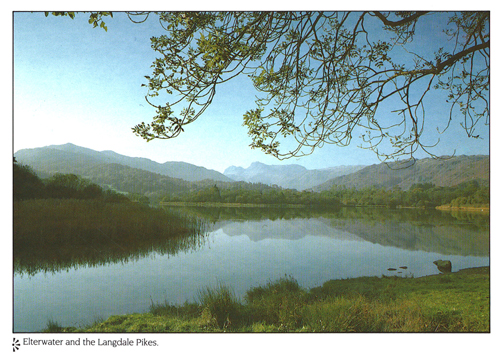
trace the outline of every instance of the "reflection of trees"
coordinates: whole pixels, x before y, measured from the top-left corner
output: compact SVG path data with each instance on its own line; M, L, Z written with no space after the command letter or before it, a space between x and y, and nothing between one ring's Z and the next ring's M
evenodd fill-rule
M169 211L198 217L204 219L212 223L223 221L246 220L269 220L302 218L321 217L334 214L335 210L310 207L302 207L298 208L292 207L170 207Z
M484 214L476 212L444 212L431 209L397 209L395 210L383 208L351 208L347 207L342 209L337 213L335 213L335 219L361 219L366 222L383 222L387 221L402 222L407 222L416 225L434 224L445 225L453 225L467 228L473 230L489 231L489 213Z
M338 231L351 233L354 239L361 239L378 244L412 250L419 250L439 253L449 255L458 255L489 256L489 216L478 213L451 213L425 209L400 209L394 210L383 208L343 208L337 211L306 208L297 209L277 208L207 208L203 207L193 208L178 208L176 212L184 212L191 215L206 219L216 228L230 229L230 235L246 234L256 240L278 237L275 233L269 231L269 220L294 220L294 222L282 222L293 228L282 232L278 238L285 239L298 239L302 237L297 233L302 231L303 235L311 235L338 236ZM235 225L229 226L230 221L256 221L246 223L244 227ZM318 227L318 218L323 225L327 219L326 227Z
M186 217L175 216L166 212L137 204L115 204L77 200L39 200L18 202L14 204L14 273L33 275L38 272L55 272L71 268L103 265L109 263L127 262L148 256L153 252L171 255L198 247L203 243L203 223Z
M332 220L332 227L353 233L369 242L411 250L418 250L441 253L446 255L479 256L489 256L489 215L465 213L459 215L434 210L418 209L394 210L371 208L356 209L352 208L343 208Z
M418 225L418 224L406 222L397 222L390 220L383 222L367 222L360 219L357 220L353 219L339 219L332 223L335 228L355 234L367 241L383 245L412 250L419 250L431 252L435 252L446 255L479 256L489 256L489 239L488 232L455 225L434 224L430 223Z
M370 207L346 207L338 209L328 209L317 207L291 208L282 207L166 207L169 211L181 215L187 215L204 219L213 223L228 220L232 221L237 220L252 220L308 218L349 219L359 219L365 222L384 222L389 220L397 222L408 222L417 225L428 224L457 225L471 229L489 231L489 214L461 212L443 212L430 209L394 209Z

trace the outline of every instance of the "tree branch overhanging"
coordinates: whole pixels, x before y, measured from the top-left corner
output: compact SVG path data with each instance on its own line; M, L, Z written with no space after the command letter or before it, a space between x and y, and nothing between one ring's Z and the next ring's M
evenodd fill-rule
M411 157L420 149L431 155L430 148L422 142L429 127L425 106L427 98L439 90L447 92L450 112L448 123L460 116L464 119L462 125L471 137L479 121L489 122L489 12L434 13L430 12L374 12L185 12L155 13L167 34L152 38L152 48L159 54L152 66L154 74L147 76L147 100L158 112L149 123L141 123L132 128L135 134L149 140L174 138L184 131L186 126L198 119L214 100L217 87L239 76L249 76L258 94L254 108L250 107L242 119L252 140L251 146L281 159L310 154L325 143L343 146L351 143L354 134L359 132L363 144L359 147L371 149L383 160ZM423 17L434 15L440 22L432 28L448 35L451 41L435 42L435 49L428 48L419 55L407 49L406 56L396 53L418 40ZM92 19L104 28L103 18L111 13L94 13ZM150 13L130 13L129 16L143 16L133 22L141 22L152 17ZM390 118L385 116L387 110L392 111Z

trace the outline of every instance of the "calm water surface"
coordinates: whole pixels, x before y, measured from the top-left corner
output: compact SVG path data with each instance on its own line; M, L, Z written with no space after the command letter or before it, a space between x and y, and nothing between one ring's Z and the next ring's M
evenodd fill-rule
M331 279L389 275L416 277L440 273L432 261L440 259L452 261L454 272L464 268L489 265L489 217L455 215L432 212L423 213L373 210L369 211L343 210L337 213L277 215L268 218L261 212L236 210L205 212L200 214L211 221L210 231L196 248L173 255L160 254L153 252L143 257L116 263L75 267L51 272L42 270L28 274L19 269L14 275L14 332L41 331L51 319L64 326L80 326L111 315L148 311L151 302L168 302L181 304L186 301L196 301L198 290L221 282L232 287L237 295L243 298L245 291L251 287L261 285L286 275L292 276L304 287L318 286ZM406 265L406 270L388 271Z

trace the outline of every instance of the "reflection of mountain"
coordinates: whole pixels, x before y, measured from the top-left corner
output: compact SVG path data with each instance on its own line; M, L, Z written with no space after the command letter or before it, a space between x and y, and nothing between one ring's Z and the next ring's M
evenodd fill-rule
M446 224L426 224L424 223L418 224L406 222L400 222L389 220L384 222L374 221L364 221L357 219L336 219L331 222L336 229L355 234L361 238L367 241L385 246L391 246L404 249L434 252L446 255L479 256L489 256L489 235L487 231L481 230L474 227L461 226Z
M230 236L246 235L253 241L260 241L266 239L279 239L296 240L308 236L325 236L342 240L367 241L376 244L410 250L440 253L444 255L479 256L489 256L489 232L475 227L461 226L451 224L403 222L391 220L380 221L357 219L339 219L311 218L305 219L295 218L287 220L283 219L273 220L244 221L238 222L221 221L213 224L213 230L222 229L224 233Z
M266 239L282 239L293 240L300 239L308 235L317 236L326 236L344 240L362 240L354 234L341 231L337 231L330 226L328 220L320 218L313 219L269 220L255 221L233 222L226 224L221 227L224 233L231 236L247 235L253 241L258 241Z
M232 236L246 234L253 242L265 239L300 239L308 235L333 237L348 240L362 240L377 244L411 250L418 250L439 253L445 255L480 256L489 256L489 216L462 212L457 214L432 210L409 209L391 210L383 208L344 208L334 212L328 210L310 209L272 209L218 208L212 210L208 208L188 208L176 210L210 221L212 230L222 229L226 234Z

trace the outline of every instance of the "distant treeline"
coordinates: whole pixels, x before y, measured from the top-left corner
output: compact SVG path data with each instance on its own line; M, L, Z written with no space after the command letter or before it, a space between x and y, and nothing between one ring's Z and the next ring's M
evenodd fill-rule
M450 187L435 186L433 183L413 184L408 191L404 191L397 187L390 189L379 187L368 187L360 189L334 186L328 191L319 192L299 191L288 189L257 190L239 189L222 189L214 185L199 191L190 193L180 196L165 196L163 202L170 202L180 201L185 202L206 202L237 203L270 204L296 204L338 207L345 206L383 206L391 208L402 207L434 207L442 205L450 205L454 207L473 206L484 206L489 205L489 187L480 185L477 181L469 181Z
M47 179L40 179L30 166L14 163L13 170L13 198L17 201L35 199L47 199L51 198L60 199L81 199L94 200L98 199L109 202L125 202L130 200L123 195L110 190L103 190L102 187L74 174L64 174L58 173Z
M341 206L339 199L334 197L328 192L318 192L298 191L290 189L272 188L274 189L255 189L255 190L239 188L219 188L216 184L202 190L178 196L165 196L162 201L165 202L211 202L247 204L267 204L274 205L278 204L283 205L311 205L337 207Z
M449 205L453 207L476 206L489 206L490 191L488 186L484 186L474 180L448 187L437 186L431 183L425 183L413 184L408 191L403 191L398 186L390 189L372 186L359 189L342 186L333 186L330 190L321 192L301 191L272 187L262 184L247 184L243 187L241 183L224 183L224 186L211 185L204 188L186 191L180 194L169 190L163 190L157 185L156 193L165 195L160 200L166 202L195 202L284 205L302 205L326 207L359 206L381 206L390 208L403 207L434 207L444 205ZM111 190L105 190L100 186L74 174L56 174L47 179L40 179L29 166L14 163L14 200L53 198L66 199L100 199L112 202L138 201L145 204L149 203L148 197L141 193L130 193L126 196Z
M383 188L371 187L363 188L359 190L352 188L347 188L340 186L334 186L330 191L331 195L339 199L342 204L347 205L383 205L389 207L434 207L442 205L450 205L455 207L466 206L482 206L489 205L489 186L481 186L479 182L475 180L461 183L455 186L445 187L437 186L432 183L421 183L413 184L408 191L404 191L397 187L388 190Z

